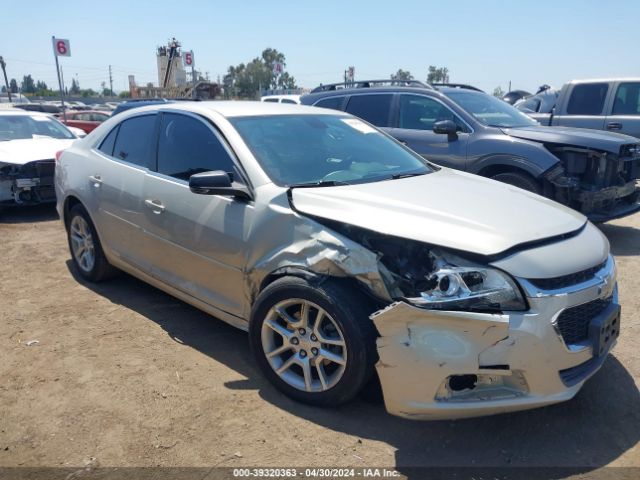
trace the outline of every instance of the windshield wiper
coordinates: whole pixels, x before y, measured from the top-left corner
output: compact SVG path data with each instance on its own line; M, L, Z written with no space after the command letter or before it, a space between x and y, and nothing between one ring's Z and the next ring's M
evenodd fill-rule
M322 181L305 183L291 184L287 186L290 188L305 188L320 187L339 186L343 186L350 185L350 183L342 181L330 180Z
M418 176L427 175L425 174L431 173L426 171L424 172L400 173L391 175L389 178L393 180Z

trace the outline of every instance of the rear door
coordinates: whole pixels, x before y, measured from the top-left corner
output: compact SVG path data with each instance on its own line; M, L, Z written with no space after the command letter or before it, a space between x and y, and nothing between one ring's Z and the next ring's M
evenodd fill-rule
M595 82L591 83L580 83L571 85L571 88L566 90L569 98L564 98L562 107L559 110L558 115L553 116L553 125L555 125L603 130L605 128L606 110L606 106L610 97L610 86L609 82Z
M234 181L247 184L231 150L219 132L206 120L194 114L164 112L160 125L157 158L157 172L147 172L144 182L144 209L146 242L145 259L153 276L187 294L236 316L243 315L242 306L245 302L243 285L245 257L245 240L253 215L253 203L232 197L195 194L189 190L188 181L191 175L205 171L224 170L232 175Z
M90 185L90 190L98 209L100 235L107 248L123 260L138 267L142 267L140 258L145 249L144 236L142 231L143 209L141 199L143 192L145 174L152 164L155 144L157 114L146 114L127 119L114 128L105 138L99 147L94 153L101 157L98 161L92 162L87 180Z
M610 115L606 116L605 128L608 130L629 135L640 138L640 82L626 82L617 82L614 87L615 89Z
M385 131L389 132L391 123L392 105L394 98L394 93L375 93L371 94L354 94L349 98L345 109L348 113L361 118Z
M437 99L423 95L411 94L400 94L398 99L397 118L394 122L395 128L390 129L389 133L404 144L425 158L438 164L461 170L466 170L468 137L472 129L451 110ZM443 120L452 120L458 127L457 138L449 140L447 135L433 133L433 124Z

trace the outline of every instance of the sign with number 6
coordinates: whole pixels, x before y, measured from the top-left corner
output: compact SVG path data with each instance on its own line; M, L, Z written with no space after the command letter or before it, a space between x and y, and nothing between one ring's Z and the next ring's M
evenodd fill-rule
M71 56L70 51L70 43L68 39L59 39L54 37L52 40L53 44L54 55L59 56L64 56L69 57Z

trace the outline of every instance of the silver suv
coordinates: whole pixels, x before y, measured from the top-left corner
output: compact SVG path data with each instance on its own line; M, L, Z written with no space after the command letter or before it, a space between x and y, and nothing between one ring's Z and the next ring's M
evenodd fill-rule
M429 419L475 416L536 407L572 398L604 361L618 336L620 319L614 262L606 238L583 215L532 193L496 181L434 165L368 123L341 112L310 107L252 102L205 102L156 105L128 111L109 120L63 153L57 165L55 181L59 212L67 230L72 259L81 275L89 281L102 281L121 269L249 333L250 345L263 372L276 387L296 400L329 407L352 399L377 371L388 411L404 417Z

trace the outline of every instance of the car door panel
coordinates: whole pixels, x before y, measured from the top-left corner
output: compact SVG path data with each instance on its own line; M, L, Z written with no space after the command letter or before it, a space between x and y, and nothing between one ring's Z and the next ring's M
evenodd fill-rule
M142 201L145 175L151 162L152 148L154 142L156 115L146 115L126 120L107 135L99 148L92 153L101 157L100 161L94 163L93 169L88 171L87 181L98 206L99 223L102 227L101 234L107 249L128 263L140 267L145 267L140 261L140 254L147 248L142 230L143 214Z
M598 82L596 83L586 83L573 85L570 91L567 92L569 96L565 99L561 110L558 114L554 116L552 121L553 125L581 128L586 128L602 130L605 128L605 122L607 107L610 103L613 90L607 82Z
M188 176L199 171L232 170L230 149L212 126L193 115L165 113L162 120L158 145L158 172L149 172L144 178L144 234L150 247L144 254L152 276L198 299L234 315L242 315L242 305L246 302L243 277L245 240L253 214L253 207L250 202L229 197L197 194L189 191ZM236 179L240 178L239 171L233 170Z
M468 128L459 117L444 105L436 100L425 96L401 94L397 105L397 121L395 121L395 127L387 130L392 136L428 160L441 165L461 170L467 170L467 149L469 137L469 132L459 131L456 138L449 139L447 135L433 133L433 124L438 121L445 120L452 120L459 125L460 130Z
M242 305L245 301L243 287L243 275L245 237L253 212L253 205L228 197L193 194L186 183L149 172L145 178L144 199L162 206L162 211L150 205L144 208L145 225L144 232L148 245L153 247L146 250L145 260L151 275L198 299L235 315L242 315Z
M611 131L625 134L640 138L640 82L618 82L615 86L615 91L609 115L606 118L605 125L605 129Z

